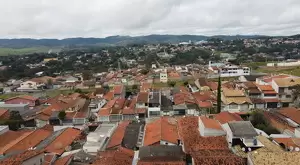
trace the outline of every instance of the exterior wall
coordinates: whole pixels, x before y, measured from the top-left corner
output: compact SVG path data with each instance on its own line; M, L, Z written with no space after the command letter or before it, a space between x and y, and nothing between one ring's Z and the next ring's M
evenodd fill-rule
M16 98L12 99L5 101L5 104L29 104L29 106L35 106L35 101L25 99L21 98Z
M161 111L160 107L152 107L150 108L149 106L148 111L148 117L154 116L149 114L151 113L149 112L160 112ZM160 116L159 114L158 116Z
M88 121L84 118L73 118L73 124L76 125L81 125L86 123Z
M39 165L43 164L44 158L44 154L39 154L41 155L38 155L27 160L23 162L22 161L22 165Z
M137 117L133 114L131 115L123 115L123 120L135 120L136 118Z
M233 77L246 75L250 75L251 71L250 73L250 68L246 67L242 68L235 67L237 68L231 67L233 68L223 68L225 69L220 71L220 76L223 77Z
M40 128L46 125L46 124L50 124L49 123L48 121L38 120L40 119L35 119L36 125L39 129Z
M148 108L148 105L147 107L145 103L136 103L136 108Z
M228 143L231 144L232 144L233 135L231 130L228 124L223 124L222 127L225 131L226 133L226 138Z
M295 131L295 136L298 138L300 138L300 129L298 128L296 128Z
M161 140L160 143L160 145L166 145L173 146L178 144L176 144L165 141Z
M98 122L109 122L109 116L98 116Z
M168 77L167 73L160 73L160 82L167 83L168 81Z
M244 76L240 76L239 79L240 82L247 82L247 80Z
M300 61L295 61L297 62L288 62L274 63L267 63L267 66L277 66L281 67L294 66L300 66Z
M205 127L203 123L199 117L199 131L201 136L223 136L227 134L224 132L225 131L215 129L205 128Z
M242 105L237 105L236 108L233 109L232 106L228 105L225 105L223 111L236 112L241 112L241 111L245 112L249 111L250 107L249 108L249 104L240 104Z

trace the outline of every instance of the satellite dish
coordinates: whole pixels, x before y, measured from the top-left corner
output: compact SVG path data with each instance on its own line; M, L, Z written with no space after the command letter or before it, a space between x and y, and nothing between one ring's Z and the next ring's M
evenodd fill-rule
M250 148L248 148L248 151L251 152L253 150Z
M294 147L292 146L289 147L290 151L293 151Z
M299 147L295 147L295 151L298 152L300 151L300 148Z
M246 152L245 151L245 148L243 146L242 151Z

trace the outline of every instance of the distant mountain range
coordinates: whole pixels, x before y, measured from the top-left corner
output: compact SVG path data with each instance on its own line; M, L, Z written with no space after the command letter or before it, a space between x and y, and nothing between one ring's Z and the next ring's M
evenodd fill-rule
M112 36L104 38L69 38L58 40L60 39L32 39L28 38L24 39L0 39L0 47L8 47L12 48L27 47L50 46L48 47L61 46L68 46L72 45L76 46L95 45L103 46L108 45L117 45L140 44L163 43L171 43L188 42L189 40L193 41L197 41L206 40L210 38L218 38L226 40L240 39L253 38L267 37L268 36L252 35L237 35L233 36L225 35L212 36L194 35L149 35L145 36L137 36L133 37L129 36Z

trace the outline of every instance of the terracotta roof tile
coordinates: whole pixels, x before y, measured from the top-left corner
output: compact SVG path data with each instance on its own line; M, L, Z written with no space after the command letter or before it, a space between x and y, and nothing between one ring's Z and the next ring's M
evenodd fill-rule
M121 94L123 90L124 86L122 85L116 85L118 86L114 86L114 94Z
M10 115L10 114L9 110L5 109L0 109L0 120L2 120L9 119Z
M222 124L223 124L227 123L231 121L243 121L243 120L238 114L227 112L222 112L218 114L217 114L214 116L216 120L217 120Z
M179 138L178 134L177 121L175 118L167 117L161 117L161 118L152 122L147 124L145 128L145 130L144 145L147 146L152 145L161 141L162 140L170 143L177 144L177 142Z
M274 91L274 90L271 85L262 85L256 84L258 88L262 91Z
M114 92L112 91L111 91L107 93L102 97L107 100L112 100L114 96Z
M64 152L66 147L70 146L72 142L78 138L80 136L81 132L80 130L73 128L66 128L60 135L56 137L56 139L49 144L45 149L48 152L56 153L56 154L60 155Z
M114 104L110 113L113 114L118 114L122 113L122 110L124 106L126 99L118 99L114 102L116 103Z
M178 126L180 138L182 139L186 153L190 153L195 152L202 150L212 150L216 149L220 150L224 149L228 149L228 145L225 137L221 136L217 137L202 137L200 134L199 130L198 121L199 117L184 117L179 119Z
M10 130L0 135L0 153L4 152L1 150L5 148L5 146L15 143L14 144L21 140L22 138L23 136L23 138L30 134L30 133L34 131L30 130L26 130L14 131L10 131Z
M6 159L0 161L0 165L19 165L23 163L23 161L27 160L38 155L43 154L44 154L44 151L42 150L28 150L26 151L21 153L10 157Z
M220 124L217 120L206 118L208 117L202 116L201 115L200 119L202 122L205 128L215 129L219 130L223 130Z
M296 147L300 148L300 144L299 141L300 143L300 138L273 138L273 140L277 142L279 144L283 144L284 146L285 147L290 149L291 145L294 149Z
M5 147L4 153L17 152L24 151L32 147L34 147L44 140L46 138L52 134L52 131L50 131L43 129L37 129L16 143L11 146L7 148Z
M142 83L140 90L140 92L147 92L151 89L152 85L152 83Z
M12 100L13 99L20 98L33 101L39 100L38 99L32 96L28 95L20 95L22 96L18 96L6 99L5 101Z
M137 103L148 103L149 92L140 92L137 97Z
M210 88L210 89L214 91L217 90L218 86L219 85L215 82L207 82L207 84Z
M72 160L73 156L74 155L67 155L69 156L61 157L54 162L53 165L68 165L68 163Z
M120 123L111 137L109 142L106 148L108 149L111 148L118 146L120 146L122 142L126 129L130 122L128 121L124 121Z
M120 147L116 150L109 150L102 152L99 153L99 157L98 158L92 165L127 165L132 164L133 159L134 155L134 152L130 150L126 149L122 147Z
M137 114L145 114L147 111L147 109L145 108L136 108L135 110Z
M137 165L186 165L186 162L184 161L147 161L149 162L145 161L138 161Z
M246 159L244 159L235 155L228 150L203 150L201 151L195 152L191 154L192 157L194 161L195 165L218 165L246 165L247 163Z
M299 124L300 124L300 110L292 107L287 107L289 108L283 108L279 110L279 113L283 115L288 118L289 118L295 122Z

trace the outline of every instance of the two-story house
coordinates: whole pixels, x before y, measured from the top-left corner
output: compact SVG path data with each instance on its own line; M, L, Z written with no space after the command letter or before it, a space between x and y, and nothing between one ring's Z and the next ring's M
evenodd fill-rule
M280 102L281 102L283 108L284 107L289 107L293 102L293 86L298 85L300 84L300 78L277 78L272 80L272 84L271 84L274 90L278 93Z
M159 116L160 116L161 106L161 91L159 90L151 90L149 93L149 100L148 113L148 117Z
M222 111L237 112L245 112L249 111L250 106L252 103L249 97L241 90L230 89L226 88L222 88L222 99L223 105Z
M261 97L265 103L265 108L276 108L280 107L280 100L278 99L278 95L276 91L273 89L271 85L259 85L257 84L258 89L260 90L262 94L261 93Z

